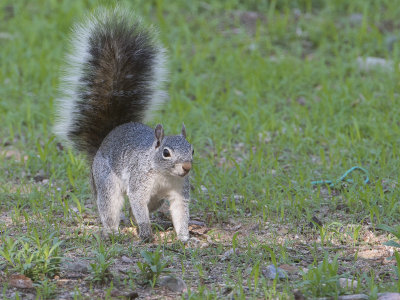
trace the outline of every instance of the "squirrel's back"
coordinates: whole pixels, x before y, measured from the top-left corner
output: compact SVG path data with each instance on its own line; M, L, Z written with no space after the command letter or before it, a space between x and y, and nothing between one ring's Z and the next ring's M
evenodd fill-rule
M88 16L86 21L74 27L71 40L72 48L67 57L67 66L61 82L61 90L62 96L58 101L58 111L55 132L69 142L78 150L85 152L91 160L107 134L119 125L130 122L143 122L149 118L153 110L166 99L166 94L162 89L166 74L165 67L165 51L157 42L154 30L145 29L138 18L117 8L112 10L100 9Z

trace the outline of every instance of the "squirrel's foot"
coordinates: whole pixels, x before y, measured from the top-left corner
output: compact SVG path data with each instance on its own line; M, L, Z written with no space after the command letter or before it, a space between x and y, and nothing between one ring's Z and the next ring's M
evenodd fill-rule
M103 228L101 232L101 236L105 239L109 238L110 236L118 233L118 230L113 230L109 228Z
M189 237L190 238L188 233L186 234L180 234L178 235L178 239L183 243L185 244L189 241Z
M142 242L146 242L145 243L154 241L154 236L153 236L150 223L146 223L142 224L139 224L139 236Z

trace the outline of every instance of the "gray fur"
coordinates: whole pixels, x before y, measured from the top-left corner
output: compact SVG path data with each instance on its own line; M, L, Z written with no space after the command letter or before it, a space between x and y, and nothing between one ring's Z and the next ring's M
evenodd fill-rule
M98 208L105 233L117 232L120 219L120 213L123 203L124 195L128 196L132 211L139 228L139 235L143 241L152 241L149 213L158 208L166 198L170 203L170 210L174 227L178 237L181 241L186 242L189 238L188 230L190 189L188 173L182 168L182 164L193 161L192 152L193 148L182 135L174 136L165 136L158 147L154 129L140 123L128 123L115 128L104 140L94 158L92 170L93 174L94 188L97 194L97 202ZM169 150L170 157L163 157L164 148Z

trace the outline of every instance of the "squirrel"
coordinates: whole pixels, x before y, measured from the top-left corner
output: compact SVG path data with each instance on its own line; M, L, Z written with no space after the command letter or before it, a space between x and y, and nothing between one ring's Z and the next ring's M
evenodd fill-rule
M55 132L75 149L85 154L90 165L92 193L95 199L105 235L117 232L120 220L120 214L126 195L138 227L141 240L147 242L153 240L149 213L159 208L166 199L170 202L170 212L174 228L179 240L186 243L189 238L188 222L189 216L190 187L188 174L192 167L194 150L192 145L186 140L186 130L183 124L180 135L164 136L163 126L159 123L154 129L142 123L149 120L156 108L168 98L163 85L166 80L166 51L158 42L156 32L150 27L144 27L141 21L130 12L123 11L118 7L110 10L102 8L87 16L86 21L77 24L73 29L71 42L72 46L67 55L67 62L61 82L60 89L62 96L57 101L57 108Z

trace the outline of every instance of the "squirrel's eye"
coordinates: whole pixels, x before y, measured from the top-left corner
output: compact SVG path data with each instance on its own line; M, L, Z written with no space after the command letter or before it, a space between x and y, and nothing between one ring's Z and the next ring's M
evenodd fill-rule
M163 151L163 156L164 158L171 157L170 151L166 148L164 148Z

